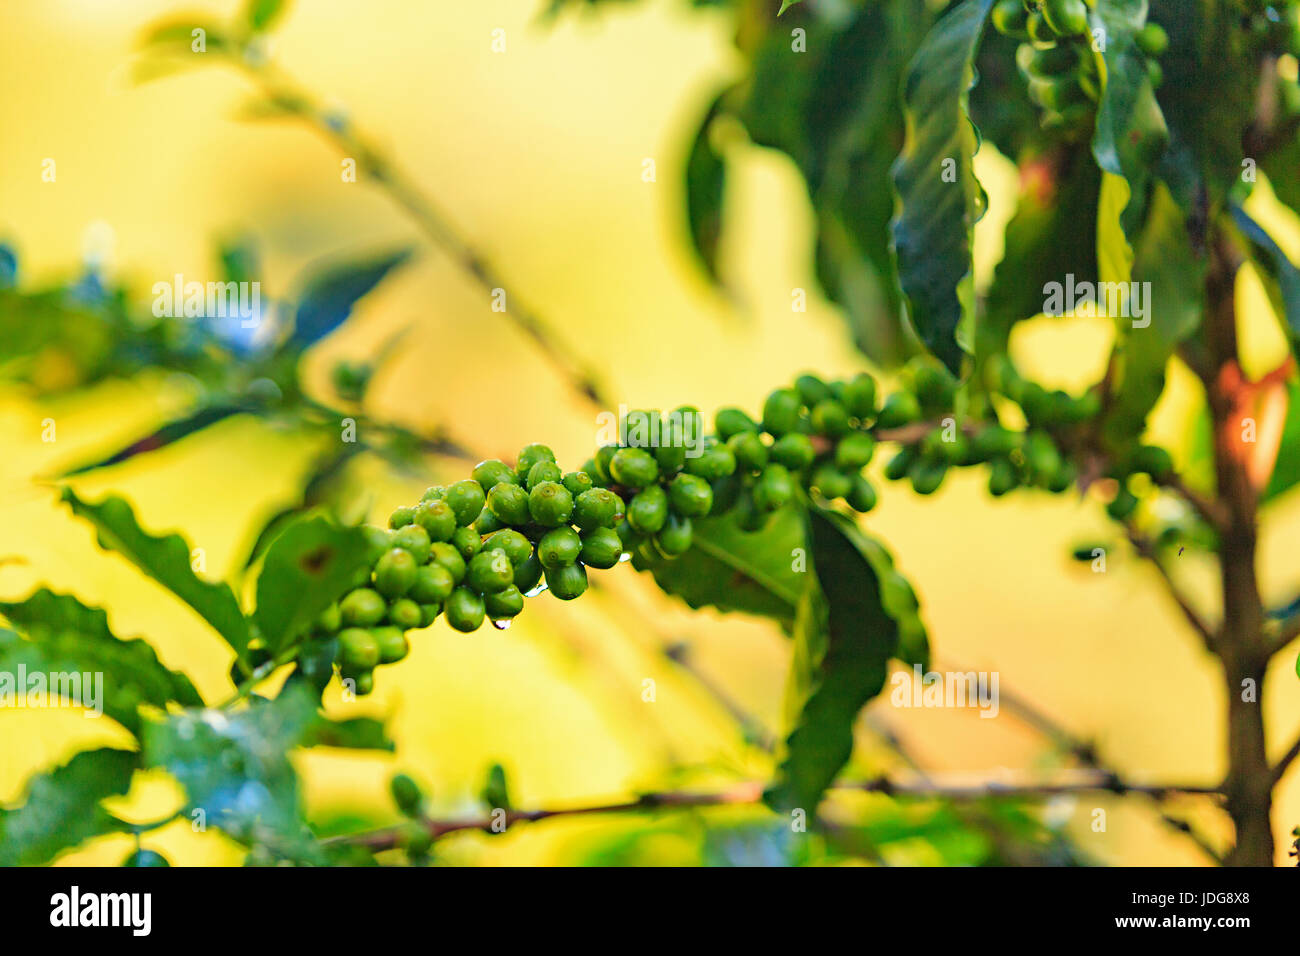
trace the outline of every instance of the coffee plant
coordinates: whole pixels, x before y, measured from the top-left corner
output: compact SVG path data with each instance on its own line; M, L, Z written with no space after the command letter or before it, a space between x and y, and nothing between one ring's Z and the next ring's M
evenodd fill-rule
M902 488L932 496L955 469L978 471L991 496L1075 494L1098 505L1134 553L1154 566L1189 628L1220 664L1227 709L1227 775L1214 786L1143 786L1121 779L1084 740L1066 747L1088 776L1077 789L1150 796L1179 833L1199 837L1160 802L1190 792L1221 804L1236 833L1227 850L1198 842L1219 863L1266 866L1278 860L1272 792L1300 750L1270 747L1260 704L1267 666L1300 634L1300 601L1267 606L1257 578L1257 531L1272 502L1300 482L1300 391L1292 358L1259 382L1241 371L1235 291L1244 268L1260 278L1291 347L1300 345L1300 270L1250 210L1262 180L1279 203L1300 215L1300 5L1260 0L860 0L717 0L735 19L741 76L711 97L683 159L684 225L700 265L721 288L729 282L719 252L729 196L726 132L788 156L802 174L816 222L816 277L874 368L838 381L806 372L776 385L759 408L636 410L622 414L584 462L561 462L546 443L527 444L511 461L480 457L454 427L428 435L366 414L368 382L394 350L333 367L331 395L312 394L298 375L307 350L345 323L355 303L410 258L408 248L317 267L282 298L288 324L257 341L222 323L137 315L128 289L110 287L95 273L44 290L23 288L16 251L0 248L0 372L39 394L63 393L149 368L182 372L202 387L190 411L113 453L68 470L64 479L159 450L239 414L305 432L335 435L351 421L358 437L325 456L304 480L300 497L260 528L234 583L209 580L192 569L188 541L147 531L123 497L91 501L64 483L62 501L113 550L192 608L230 646L232 692L226 701L204 701L184 674L164 666L146 641L118 638L102 610L44 588L1 604L0 671L104 673L107 713L138 740L138 749L93 749L30 781L24 801L0 813L0 863L41 863L97 835L148 832L196 813L248 848L248 863L430 862L445 834L545 819L555 811L515 809L500 765L486 775L483 820L439 821L411 776L391 780L399 825L325 837L305 821L289 751L312 746L392 749L379 720L326 718L320 701L332 684L349 700L368 694L417 642L509 624L534 601L577 601L626 563L690 606L769 618L793 640L787 727L772 780L717 793L658 793L586 813L763 802L775 815L811 818L829 789L855 789L937 801L932 825L999 833L979 862L1083 862L1031 809L1043 788L1005 788L977 811L940 786L841 780L860 711L884 689L892 662L928 667L931 645L916 592L870 527L878 498ZM486 290L508 283L391 158L274 64L266 40L288 6L262 0L230 22L181 15L147 31L138 65L143 78L213 63L240 71L259 89L259 115L304 122L347 155ZM1011 357L1014 326L1040 315L1095 315L1113 321L1114 344L1102 378L1073 394L1038 383ZM345 506L340 487L363 453L419 474L432 455L460 470L375 525ZM973 161L984 141L1020 167L1019 196L989 288L974 284L974 231L988 204ZM1186 366L1203 387L1199 448L1176 456L1146 435L1171 362ZM509 317L593 410L616 407L593 364L513 294ZM185 803L163 822L130 824L102 806L146 769L165 769L185 788ZM1170 562L1188 548L1217 559L1219 600L1190 599ZM236 241L219 251L230 282L258 273L255 249ZM587 7L620 9L631 3L553 1L542 11L548 24ZM127 865L167 865L142 846ZM865 832L868 848L901 837Z

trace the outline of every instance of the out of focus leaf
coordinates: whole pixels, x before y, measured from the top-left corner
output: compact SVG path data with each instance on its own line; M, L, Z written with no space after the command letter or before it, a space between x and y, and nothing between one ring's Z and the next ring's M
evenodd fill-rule
M1287 415L1276 459L1270 480L1261 497L1261 503L1270 501L1300 484L1300 382L1293 379L1287 384L1288 394ZM1206 420L1208 426L1208 414Z
M122 825L100 806L101 799L126 793L138 760L137 753L112 748L80 752L63 766L29 781L24 802L15 809L0 809L0 866L30 866L48 862L61 852L94 837L122 830Z
M120 463L134 457L164 448L208 427L247 410L244 405L223 403L201 407L189 414L164 425L148 435L111 454L73 467L61 473L58 477L67 478Z
M63 499L75 514L95 526L102 546L118 552L192 608L220 633L242 659L245 654L249 640L248 624L234 595L227 584L201 580L192 569L190 545L176 533L156 537L141 529L128 502L113 495L96 504L85 503L69 488L64 488Z
M643 557L634 558L634 566L651 572L660 588L683 599L691 608L713 607L725 611L737 611L773 618L788 625L793 619L805 575L794 570L796 551L804 547L802 522L799 509L791 505L775 513L766 528L757 532L742 532L732 515L695 521L692 547L679 558L646 563Z
M374 288L394 269L405 263L413 252L408 248L364 259L316 267L303 283L297 302L292 340L294 345L301 348L311 345L336 329L349 317L356 302Z
M901 285L910 305L910 319L922 341L955 374L961 374L963 348L959 341L959 328L969 311L973 294L972 255L973 228L986 209L986 196L974 174L973 158L979 144L978 134L967 112L968 92L976 80L972 63L993 0L964 0L941 18L924 38L908 70L903 89L907 130L906 144L894 167L894 179L902 209L893 226Z
M481 798L485 805L493 809L500 809L508 811L512 808L508 781L504 767L500 763L495 763L488 769L481 794Z
M280 19L286 11L288 7L286 0L246 0L244 11L245 20L250 28L255 32L262 32L273 26L276 20Z
M1266 230L1253 219L1239 205L1233 204L1232 209L1233 218L1238 227L1259 253L1256 257L1266 274L1276 282L1283 314L1294 351L1300 352L1300 271Z
M268 650L273 656L293 644L321 613L348 590L358 570L365 566L369 557L368 537L362 529L342 527L322 516L314 516L289 525L269 546L257 585L257 604L254 620Z
M142 737L144 765L165 769L186 789L186 813L202 809L208 822L246 845L261 846L278 857L304 863L323 862L325 856L301 820L299 784L288 754L311 736L319 722L315 703L303 688L289 687L275 700L253 699L247 709L233 712L208 709L187 710L146 726Z
M879 577L853 523L837 513L814 506L807 511L808 537L814 575L809 577L796 624L796 671L791 674L798 720L786 741L786 754L766 799L773 808L785 812L799 807L811 814L825 791L852 755L854 722L861 708L884 687L889 659L897 652L898 625L884 607Z
M1117 316L1117 373L1112 384L1112 395L1103 426L1106 439L1121 448L1142 432L1148 415L1164 388L1166 367L1177 346L1195 331L1202 319L1202 290L1206 265L1203 257L1192 250L1183 214L1163 184L1153 194L1149 218L1137 241L1132 276L1134 283L1150 283L1143 295L1149 326L1135 326L1136 318Z
M300 746L309 747L313 746L338 748L393 751L395 746L385 729L383 722L370 717L360 717L337 721L320 716L305 733Z
M715 151L710 141L711 126L720 113L722 96L718 96L711 104L696 132L686 163L686 195L687 219L693 248L712 278L717 281L717 253L722 224L726 171L725 161Z
M17 253L7 244L0 243L0 289L8 289L17 285L18 267Z

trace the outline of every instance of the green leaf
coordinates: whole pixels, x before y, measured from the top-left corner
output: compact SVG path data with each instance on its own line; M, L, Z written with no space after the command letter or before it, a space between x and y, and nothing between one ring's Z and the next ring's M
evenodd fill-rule
M658 560L647 567L643 558L633 559L635 568L649 570L662 590L681 598L694 609L710 606L723 611L736 611L773 618L787 625L793 620L805 574L794 570L798 550L804 548L803 524L799 507L788 506L775 513L762 531L742 532L732 515L695 521L692 548L674 560Z
M498 763L494 763L488 769L480 796L484 804L490 808L510 811L511 803L508 780L504 767Z
M908 70L903 89L907 130L905 146L894 167L894 180L902 208L893 228L901 284L910 305L910 318L922 341L954 374L961 375L962 351L957 332L968 312L973 292L972 253L973 228L986 209L986 196L974 174L973 161L980 139L967 111L969 91L976 80L973 65L983 27L994 0L965 0L941 18L925 37Z
M362 529L342 527L320 515L293 523L269 545L257 586L257 604L254 620L271 654L276 656L303 634L319 614L348 590L358 570L367 564L369 556L368 538Z
M185 813L202 810L209 825L216 826L243 844L264 846L276 855L302 862L321 862L324 856L301 820L299 783L288 753L310 739L319 727L316 705L305 689L289 686L276 700L253 698L246 709L232 712L212 709L194 709L169 715L165 721L147 724L142 737L145 766L166 769L184 788L187 795Z
M163 709L172 701L192 707L203 702L187 676L164 667L147 641L121 640L110 632L104 611L83 605L76 598L42 589L20 602L0 602L0 612L31 638L26 640L12 631L0 630L0 691L11 681L14 694L26 694L33 676L39 674L50 697L61 697L92 710L99 709L134 733L141 727L137 708L144 703Z
M786 753L776 780L765 799L779 812L799 808L811 812L852 754L854 724L860 709L884 687L889 659L896 653L899 627L884 607L880 582L871 550L850 520L834 512L814 506L807 511L808 535L815 577L809 579L796 624L796 662L791 679L793 708L798 710L798 720L786 742Z
M1104 50L1094 52L1102 82L1092 146L1093 155L1102 170L1120 178L1127 186L1127 194L1115 207L1124 236L1133 238L1142 222L1145 191L1149 181L1151 167L1160 159L1168 144L1168 131L1147 72L1147 59L1137 46L1136 37L1147 19L1147 0L1105 0L1089 12L1092 29L1104 31Z
M1239 205L1233 204L1232 215L1238 227L1252 244L1257 253L1256 258L1266 276L1276 282L1281 308L1287 327L1287 332L1295 352L1300 353L1300 271L1266 230L1247 214Z
M311 345L339 327L350 315L356 302L372 290L393 270L408 261L412 254L412 249L404 248L395 251L353 261L319 264L313 267L304 281L298 297L291 343L299 349Z
M330 747L334 748L393 751L396 747L388 735L382 721L367 716L338 721L320 716L304 734L300 745L306 747Z
M1288 384L1288 399L1287 414L1278 453L1270 480L1261 497L1261 503L1267 503L1300 484L1300 382L1293 379ZM1209 417L1206 413L1205 418L1208 426Z
M261 32L267 30L287 11L288 3L284 0L246 0L244 14L245 20L254 32Z
M1193 252L1183 214L1167 189L1162 184L1154 191L1148 220L1136 244L1132 281L1150 284L1143 293L1149 326L1134 326L1136 319L1117 317L1117 374L1112 382L1111 400L1103 425L1104 436L1116 448L1125 446L1143 431L1147 417L1164 388L1166 367L1178 345L1195 331L1203 318L1204 256Z
M782 0L781 6L778 12L778 16L782 15L790 8L802 2L802 0Z
M146 436L113 453L73 467L61 473L60 478L70 477L123 462L139 455L159 450L248 409L244 405L223 403L201 407L183 417L167 423Z
M697 130L686 161L685 175L687 221L693 248L710 276L716 281L718 277L717 264L718 245L721 233L726 176L726 165L723 159L714 149L710 141L710 129L721 112L724 93L713 100Z
M1088 155L1067 145L1057 145L1044 152L1032 150L1020 159L1021 180L1029 185L1021 194L1016 212L1006 228L1004 257L997 267L984 306L979 331L981 356L1004 352L1013 324L1039 314L1044 308L1044 286L1052 282L1063 282L1068 274L1074 274L1077 283L1098 281L1097 253L1095 240L1101 174Z
M61 852L96 836L120 831L124 826L99 806L102 799L127 793L138 758L136 753L112 748L81 752L63 766L29 780L24 803L15 809L0 810L0 866L30 866L48 862Z
M221 635L242 659L250 642L248 624L229 585L202 580L192 570L190 545L178 534L154 536L140 528L130 505L120 497L110 496L97 505L84 502L69 488L64 488L63 499L77 516L91 522L97 529L101 546L116 551L191 607Z

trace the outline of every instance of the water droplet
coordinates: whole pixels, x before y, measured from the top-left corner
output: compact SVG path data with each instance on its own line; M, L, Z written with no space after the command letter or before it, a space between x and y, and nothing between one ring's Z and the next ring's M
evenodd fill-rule
M511 626L513 620L506 618L508 619L493 619L491 622L494 628L503 631L508 630Z
M535 597L548 590L548 586L544 580L525 593L525 597Z
M623 552L618 559L620 563L624 563L632 561L632 554L629 552Z

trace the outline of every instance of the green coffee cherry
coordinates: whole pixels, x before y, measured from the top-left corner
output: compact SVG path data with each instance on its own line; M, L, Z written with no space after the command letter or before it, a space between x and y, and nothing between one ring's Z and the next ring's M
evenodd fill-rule
M524 597L520 590L513 584L500 591L484 595L485 614L492 620L502 620L512 618L521 613L524 607Z
M431 541L449 541L457 526L456 517L450 506L442 499L422 502L415 507L414 516L415 524L424 530Z
M762 472L754 486L753 491L755 505L760 511L771 512L783 507L794 497L796 486L789 472L784 466L775 463L767 466Z
M667 521L664 526L655 536L655 542L660 551L667 557L674 557L683 554L691 547L693 532L692 524L689 518L670 513Z
M340 603L340 616L344 626L365 627L378 624L383 620L387 612L387 605L383 597L376 591L368 588L361 588L348 593Z
M421 615L420 624L420 628L426 628L432 625L441 612L442 606L440 602L438 603L424 603L420 604Z
M1025 460L1030 473L1038 481L1046 483L1061 467L1061 457L1051 437L1044 432L1034 431L1027 436L1024 448Z
M553 568L548 568L545 572L546 582L551 593L560 600L572 600L582 595L588 587L588 580L586 571L581 563L571 563Z
M1043 0L1041 8L1043 16L1051 30L1059 36L1068 37L1080 35L1088 32L1088 10L1083 0Z
M392 512L389 518L389 527L393 529L398 529L411 524L414 520L414 508L411 506L400 506Z
M1071 71L1081 64L1077 47L1068 44L1058 45L1046 48L1039 48L1027 43L1018 47L1016 53L1016 63L1026 78L1052 76Z
M871 483L861 475L853 475L852 486L849 493L846 497L847 502L851 508L861 513L866 513L874 509L877 503L877 494Z
M578 496L594 487L592 479L588 473L584 471L571 472L564 475L561 482L565 488L575 500Z
M408 593L408 597L420 604L439 604L448 598L457 583L450 572L444 565L435 562L421 567L417 571L414 582Z
M1028 37L1027 28L1028 13L1021 0L1000 0L993 8L991 19L996 30L1004 35L1020 39Z
M420 815L424 799L423 792L417 783L409 776L405 774L397 774L390 782L390 791L399 810L408 817L416 817Z
M513 585L514 569L504 550L495 549L488 551L482 551L471 558L467 564L466 584L481 594L497 593Z
M1020 446L1022 438L1021 434L1003 428L997 425L991 425L976 433L971 440L970 452L976 461L987 461L993 458L1007 455Z
M743 488L737 498L732 510L737 524L740 529L747 532L756 532L762 530L766 525L771 513L758 508L754 498L752 488Z
M728 407L719 410L715 417L715 430L719 438L724 442L729 440L734 435L746 432L757 432L759 427L748 414L737 408Z
M533 521L547 527L553 527L567 523L572 515L574 504L572 496L564 486L555 481L546 480L536 485L529 494L529 511Z
M1015 468L1007 458L999 458L992 461L988 488L991 495L995 497L1001 497L1015 488L1020 482Z
M412 524L399 529L392 537L392 544L395 548L404 550L410 553L417 565L427 562L429 558L431 543L431 538L427 531L419 524Z
M1107 513L1116 520L1122 521L1131 516L1138 506L1138 499L1125 485L1121 484L1115 497L1106 507Z
M634 529L643 534L653 534L659 531L667 520L668 509L667 494L661 486L655 485L645 489L634 496L627 508L627 519Z
M714 516L723 515L732 509L744 484L744 479L738 475L732 475L715 480L709 484L714 499L708 515Z
M409 598L402 598L393 602L388 609L388 621L395 627L403 630L414 629L420 627L422 617L419 603Z
M784 466L792 471L801 471L813 462L816 455L809 436L798 433L788 433L776 441L768 452L770 460Z
M1166 31L1159 24L1152 22L1147 22L1134 37L1138 46L1147 56L1154 57L1162 56L1167 50L1169 45L1169 38Z
M487 538L484 544L484 550L489 551L493 549L502 550L513 565L517 565L527 559L532 554L532 544L526 536L514 529L506 529L497 532Z
M389 664L397 662L405 658L409 653L409 643L400 626L374 628L370 632L378 647L380 656L379 663L384 664ZM411 627L418 626L419 611L416 605L416 624ZM407 601L402 603L412 604Z
M686 473L700 477L711 482L732 474L736 469L737 462L731 450L725 446L714 446L704 450L702 454L695 457L688 457L684 467Z
M554 461L540 461L531 468L525 481L525 486L530 492L543 482L558 483L562 480L562 471Z
M1173 462L1171 456L1164 448L1157 446L1142 446L1134 454L1131 463L1132 471L1148 474L1157 481L1164 479L1173 471Z
M614 529L621 541L625 552L634 552L645 542L645 536L635 530L625 518L617 523Z
M483 599L479 594L467 587L456 587L444 606L444 613L449 625L456 630L467 633L476 630L483 622L486 613Z
M713 504L713 491L708 482L697 476L689 474L681 474L676 477L668 488L668 497L671 508L680 515L687 517L702 517L708 514Z
M500 530L505 527L504 523L499 520L486 506L480 513L471 526L480 536L485 536Z
M443 499L446 490L444 486L440 485L434 485L427 488L423 493L421 498L421 502Z
M529 523L531 519L529 507L529 492L515 484L498 483L489 492L487 498L487 506L493 515L506 525L519 526Z
M466 562L481 550L482 542L480 535L471 527L458 527L450 542Z
M605 445L598 449L593 461L597 475L607 482L614 480L610 469L614 455L620 450L619 445Z
M359 696L366 696L373 692L374 682L373 670L362 671L354 672L353 678L356 694Z
M454 512L458 525L467 526L477 518L485 503L485 493L477 481L466 479L457 482L448 487L444 499Z
M1059 111L1063 111L1069 107L1087 101L1088 97L1079 80L1071 75L1059 78L1044 78L1036 77L1029 80L1028 91L1030 99L1045 109Z
M137 849L120 865L124 867L137 868L165 868L170 867L170 863L162 854L146 849Z
M578 533L568 526L562 526L546 533L539 542L537 548L537 556L543 568L548 570L572 563L578 559L582 543Z
M914 446L904 446L890 460L886 465L884 471L886 477L890 480L900 480L908 474L918 455Z
M845 474L829 464L817 467L812 476L811 483L826 499L844 498L852 489L852 481L850 476Z
M618 484L631 488L643 488L653 484L658 477L659 467L654 457L643 448L622 448L614 455L610 465L611 476Z
M834 457L836 467L845 472L855 472L866 466L870 461L874 452L875 440L869 433L861 432L856 432L845 437L837 443L835 450Z
M416 576L417 563L411 552L397 547L383 554L376 564L374 573L375 589L385 597L394 598L404 595L413 584Z
M923 459L915 464L909 473L916 494L925 495L933 494L941 485L947 470L947 465L941 461L927 460Z
M338 632L342 625L342 618L339 606L337 602L328 606L316 619L315 625L318 630L328 633Z
M453 544L439 542L431 546L431 561L444 567L451 575L456 585L461 582L465 573L465 559Z
M794 389L784 388L772 392L766 399L763 409L763 427L776 437L798 430L800 422L800 409L803 401Z
M575 524L585 531L599 527L612 526L617 517L623 512L623 503L620 497L607 489L593 489L576 496L572 517Z
M526 478L532 467L540 461L556 462L555 453L547 446L534 443L526 446L521 451L517 459L516 474L521 481Z
M805 373L798 376L794 383L794 387L804 405L811 408L820 402L832 398L833 394L831 388L817 376L810 373Z
M875 380L868 373L859 373L845 385L842 400L850 415L861 420L872 417L876 410L876 396L877 392Z
M502 461L495 459L483 460L473 469L472 476L486 495L495 485L503 482L509 484L519 484L519 479L514 469Z
M898 391L890 395L886 400L877 417L876 426L883 429L891 429L904 426L920 419L921 415L921 409L917 397L906 391Z
M602 527L590 531L582 536L579 556L584 564L599 569L613 568L619 561L623 552L623 544L619 536L612 528Z
M1055 31L1053 31L1040 11L1036 11L1029 14L1026 28L1030 39L1038 43L1047 44L1054 43L1057 38Z
M542 566L535 553L522 562L516 565L513 580L514 585L521 593L526 593L534 589L541 579L543 572Z
M811 410L811 420L813 428L817 433L833 438L837 438L847 434L850 429L849 413L841 403L832 399L824 399L816 404Z
M740 432L727 441L727 447L734 455L737 467L743 470L752 471L760 470L767 463L768 451L762 440L756 432Z
M369 670L378 665L381 659L381 649L371 631L350 626L339 633L339 658L342 666L361 671Z

